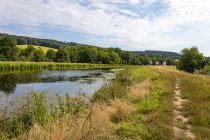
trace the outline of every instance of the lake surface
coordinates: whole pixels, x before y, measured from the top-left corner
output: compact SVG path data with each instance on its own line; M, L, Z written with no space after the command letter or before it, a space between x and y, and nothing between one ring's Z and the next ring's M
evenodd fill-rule
M56 94L60 96L64 96L67 94L73 96L79 93L85 93L91 95L98 90L106 83L110 81L115 78L116 72L120 70L114 69L93 69L89 70L52 70L36 71L14 72L0 72L0 104L4 106L4 105L8 104L13 100L25 96L34 91L44 92L46 96L51 98L56 97Z

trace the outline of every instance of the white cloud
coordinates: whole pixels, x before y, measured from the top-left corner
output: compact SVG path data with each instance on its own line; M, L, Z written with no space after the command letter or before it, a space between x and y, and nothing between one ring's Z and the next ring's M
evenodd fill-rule
M139 4L140 0L130 0L130 3L133 4Z
M204 0L147 0L91 0L87 1L83 0L48 0L47 3L42 0L19 0L21 1L13 0L0 0L0 25L16 24L22 26L27 26L35 28L38 28L44 25L54 27L58 27L60 26L83 33L90 34L90 37L97 37L97 39L92 38L92 44L97 44L110 46L113 45L118 46L116 45L124 46L124 49L135 50L151 49L177 51L185 47L190 47L196 44L206 55L210 50L209 46L210 44L210 1ZM138 10L134 10L135 8L149 6L158 2L162 2L168 5L166 12L162 15L156 17L151 20L149 16L140 16ZM79 3L80 2L86 2L86 5Z

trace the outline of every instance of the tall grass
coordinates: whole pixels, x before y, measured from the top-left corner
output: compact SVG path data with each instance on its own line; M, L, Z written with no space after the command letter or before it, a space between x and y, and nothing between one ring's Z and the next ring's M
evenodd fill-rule
M119 67L119 65L102 64L98 64L80 63L65 63L47 62L16 62L0 61L0 71L17 70L26 70L43 69L60 69L77 68L108 68Z
M206 140L210 138L210 78L207 76L202 76L186 74L187 75L182 76L181 81L181 85L183 98L187 99L189 101L185 103L183 111L185 116L187 116L190 120L189 122L192 127L192 129L198 140Z
M131 86L128 98L135 108L135 111L129 115L128 120L124 121L118 123L116 131L119 139L126 139L124 138L133 139L143 139L147 140L148 139L157 140L161 139L162 140L167 140L172 138L173 134L171 126L172 118L172 106L171 104L174 86L174 75L169 75L165 73L155 72L155 70L147 67L145 68L137 69L133 71L135 76L134 81L134 86Z
M129 69L119 74L116 80L111 84L104 87L96 93L95 93L93 97L93 101L100 102L105 102L111 106L112 102L120 99L122 103L117 103L118 110L112 120L114 126L115 136L118 139L158 139L167 140L173 138L173 133L171 123L173 118L172 105L171 103L175 85L175 77L173 74L169 75L168 73L164 72L157 71L148 67L142 67L140 68L135 68ZM124 116L122 112L127 112ZM121 109L125 107L125 110ZM116 115L120 113L122 115ZM124 104L122 108L122 104Z

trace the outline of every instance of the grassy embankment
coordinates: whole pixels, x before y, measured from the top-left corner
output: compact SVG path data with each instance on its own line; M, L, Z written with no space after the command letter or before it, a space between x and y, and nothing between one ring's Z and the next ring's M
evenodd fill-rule
M103 64L99 64L81 63L67 63L49 62L22 62L16 61L12 62L4 61L0 61L0 71L13 70L26 70L43 69L60 69L77 68L108 68L119 67L119 65Z
M135 68L133 67L118 74L116 79L110 84L103 86L88 102L85 96L58 98L59 103L51 106L50 111L47 110L43 95L38 93L31 94L26 100L21 109L17 113L13 113L9 119L3 114L0 118L0 137L3 139L10 138L36 140L71 139L138 139L164 140L174 139L173 128L172 130L173 110L173 106L172 101L174 96L175 78L181 78L181 86L183 94L183 98L186 98L190 101L185 103L183 111L190 119L192 129L198 139L203 139L208 138L210 133L209 126L209 120L210 113L209 109L210 105L209 99L210 93L209 87L210 81L209 77L205 77L196 75L192 75L176 71L172 68L146 67Z
M42 46L38 46L34 45L32 46L37 49L40 48L44 51L45 55L49 49L51 49L55 51L57 51L57 49L46 47ZM17 48L22 49L24 49L28 47L28 45L17 45Z

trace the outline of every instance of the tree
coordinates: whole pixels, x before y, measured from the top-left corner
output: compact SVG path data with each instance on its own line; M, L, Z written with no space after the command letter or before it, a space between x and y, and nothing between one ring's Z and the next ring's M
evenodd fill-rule
M60 47L56 53L56 60L59 62L70 62L70 55L67 49L68 48L62 47L61 48Z
M17 59L18 55L18 48L16 48L16 42L15 38L14 38L10 36L6 36L0 39L0 60L7 61L13 61Z
M84 63L96 63L97 57L97 49L95 47L91 47L87 48L88 47L84 47L82 48L81 49L81 50L79 54L79 62Z
M169 58L167 59L166 60L166 65L175 65L176 64L174 59L173 58Z
M28 60L33 61L34 61L34 57L36 50L36 48L34 46L30 45L28 47L23 50L21 56L23 56L27 58Z
M181 70L183 70L187 72L193 73L196 69L198 70L204 67L203 65L204 59L205 61L204 55L199 52L197 47L193 47L189 49L187 48L183 49L181 52L181 58L177 65L177 68Z
M33 60L37 62L41 62L45 60L45 55L44 51L40 48L39 48L34 52L34 56Z
M113 51L109 51L109 64L119 64L121 61L121 59L117 53Z
M52 50L54 49L49 49L46 54L46 59L47 57L48 61L54 61L56 57L56 51Z

